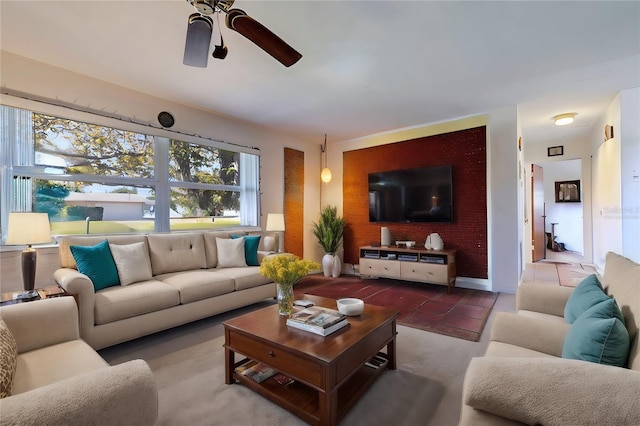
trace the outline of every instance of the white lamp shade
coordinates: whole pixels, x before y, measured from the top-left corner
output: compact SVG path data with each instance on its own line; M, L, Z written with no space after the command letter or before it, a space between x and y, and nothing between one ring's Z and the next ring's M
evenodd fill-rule
M285 231L284 214L271 213L267 215L266 231L271 231L276 232Z
M10 212L8 221L6 245L22 245L43 244L51 242L51 233L49 219L47 213L20 212Z

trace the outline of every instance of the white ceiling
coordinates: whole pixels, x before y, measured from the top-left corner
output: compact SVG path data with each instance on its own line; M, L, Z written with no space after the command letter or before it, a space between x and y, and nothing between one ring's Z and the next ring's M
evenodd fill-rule
M372 134L483 113L500 106L519 105L523 139L528 143L546 143L578 137L592 126L620 90L640 86L640 2L582 1L525 2L521 1L472 2L434 1L265 1L237 0L234 6L247 12L303 54L301 61L287 69L238 33L223 26L222 31L229 53L224 62L210 57L208 68L192 68L181 64L188 17L195 9L184 0L86 1L0 1L1 49L179 103L267 126L317 144L326 132L332 140L348 140ZM552 126L552 115L566 112L577 112L575 124L562 127Z

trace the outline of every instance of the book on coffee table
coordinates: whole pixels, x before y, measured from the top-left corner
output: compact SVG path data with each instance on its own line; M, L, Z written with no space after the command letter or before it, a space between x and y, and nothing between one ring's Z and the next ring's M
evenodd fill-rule
M336 310L317 306L311 306L293 313L289 316L287 323L294 323L303 324L324 329L326 329L346 320L347 316Z
M290 318L287 320L286 324L291 327L306 331L317 334L322 336L326 336L350 324L346 318L325 328L313 324L295 321Z

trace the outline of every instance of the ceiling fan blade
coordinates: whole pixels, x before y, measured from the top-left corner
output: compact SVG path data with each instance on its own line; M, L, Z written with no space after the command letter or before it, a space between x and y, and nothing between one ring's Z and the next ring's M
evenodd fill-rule
M213 27L213 21L207 16L200 15L199 13L195 13L189 16L183 63L189 66L207 68L208 56Z
M236 31L251 41L285 66L288 67L296 63L302 56L302 55L290 46L283 40L261 24L249 16L243 11L239 9L230 9L226 18L226 25L231 29Z

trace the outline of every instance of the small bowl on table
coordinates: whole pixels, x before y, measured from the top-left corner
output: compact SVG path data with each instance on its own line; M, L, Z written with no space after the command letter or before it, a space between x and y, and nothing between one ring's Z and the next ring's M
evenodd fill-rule
M355 316L360 315L363 311L364 307L364 303L361 299L353 298L345 298L341 299L338 299L337 302L338 311L348 316Z

